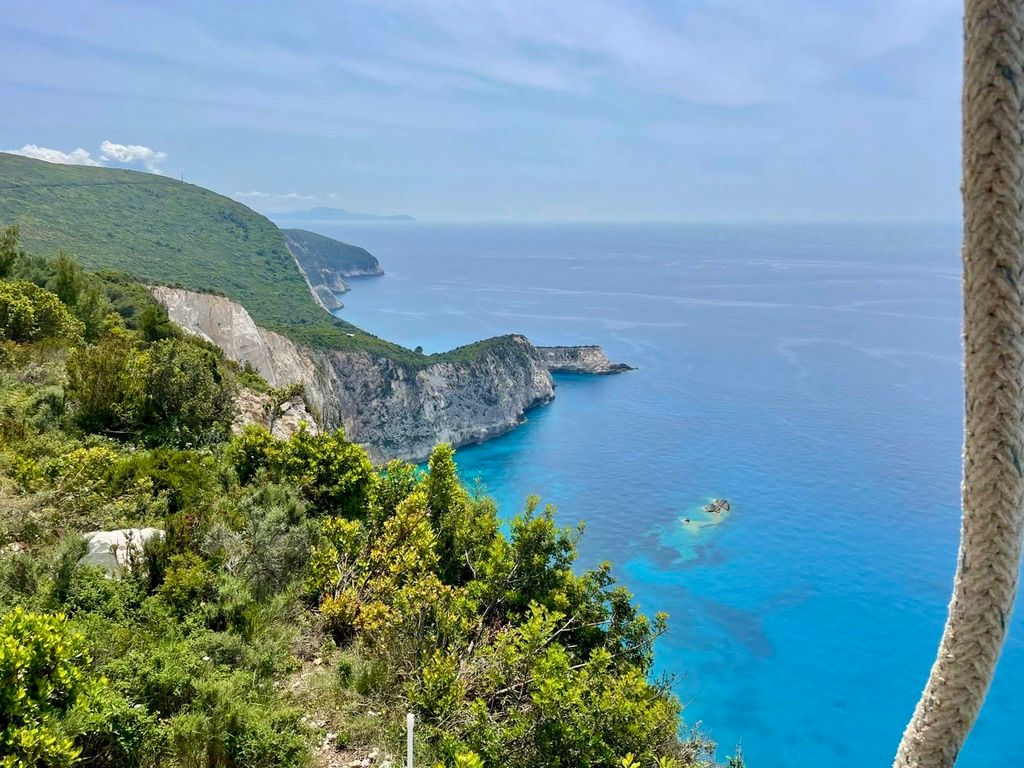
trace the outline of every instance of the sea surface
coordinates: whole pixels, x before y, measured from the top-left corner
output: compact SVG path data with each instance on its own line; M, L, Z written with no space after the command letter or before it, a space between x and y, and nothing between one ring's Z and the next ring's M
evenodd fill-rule
M509 516L534 492L556 505L565 525L586 519L582 566L610 559L645 611L668 611L671 629L657 646L657 669L675 675L686 718L718 741L720 758L740 744L751 768L888 766L930 666L945 616L958 538L962 406L958 229L951 226L446 225L376 223L309 225L321 233L366 247L381 260L386 276L353 280L341 316L381 336L433 352L504 332L521 332L540 344L601 344L612 359L638 366L633 373L605 377L557 376L557 400L530 413L528 423L501 438L457 452L463 479L479 477ZM958 766L973 768L1016 764L1024 750L1024 611L1017 611L994 687ZM731 513L714 519L700 510L714 496L731 500Z

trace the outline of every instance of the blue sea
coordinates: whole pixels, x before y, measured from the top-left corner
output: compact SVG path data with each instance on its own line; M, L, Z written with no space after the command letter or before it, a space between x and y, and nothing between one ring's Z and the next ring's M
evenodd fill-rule
M674 674L687 721L717 740L722 758L740 744L751 767L888 766L930 666L945 615L958 538L962 402L958 228L933 226L449 225L376 223L312 226L315 230L371 249L388 274L352 282L341 315L375 334L432 352L506 332L523 333L539 344L601 344L612 359L637 366L633 373L605 377L557 376L557 399L507 436L457 452L464 480L479 477L509 515L533 492L557 506L562 523L587 522L580 558L584 567L609 558L646 612L668 611L671 629L657 647L657 671ZM1018 610L989 701L958 765L966 768L1013 764L1023 751L1024 612ZM731 500L731 512L714 520L700 510L714 496Z

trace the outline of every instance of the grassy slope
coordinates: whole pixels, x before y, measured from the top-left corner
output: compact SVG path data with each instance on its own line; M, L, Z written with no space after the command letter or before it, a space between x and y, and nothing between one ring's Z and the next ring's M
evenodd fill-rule
M209 190L162 176L126 170L53 164L0 152L0 226L19 224L24 248L33 254L51 256L63 248L89 269L115 269L145 280L223 294L244 305L258 324L313 346L350 350L364 349L416 368L439 359L465 360L504 340L494 339L439 355L424 356L378 338L328 314L314 303L304 280L287 249L281 231L265 217L239 203Z

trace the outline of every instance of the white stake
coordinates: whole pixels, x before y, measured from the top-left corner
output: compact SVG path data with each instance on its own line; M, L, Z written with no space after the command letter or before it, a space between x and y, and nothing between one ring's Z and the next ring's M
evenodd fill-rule
M414 723L415 719L413 713L408 713L406 718L407 734L407 763L406 768L413 768L413 739Z

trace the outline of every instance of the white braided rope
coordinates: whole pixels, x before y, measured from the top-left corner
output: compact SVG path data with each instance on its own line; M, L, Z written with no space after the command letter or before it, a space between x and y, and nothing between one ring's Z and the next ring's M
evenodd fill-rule
M940 768L953 765L986 696L1004 640L1015 595L1020 565L1024 488L1024 207L1024 0L966 0L963 129L965 428L961 544L948 618L930 677L899 747L895 762L898 768Z

